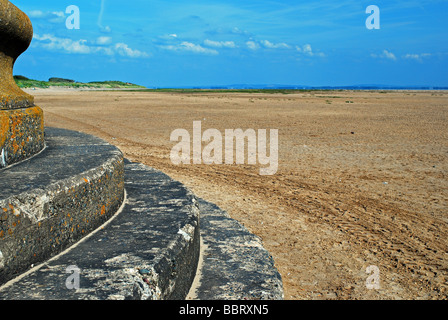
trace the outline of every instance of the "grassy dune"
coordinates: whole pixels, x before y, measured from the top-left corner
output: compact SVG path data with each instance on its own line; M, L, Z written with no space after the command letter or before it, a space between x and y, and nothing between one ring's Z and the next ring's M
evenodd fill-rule
M20 88L44 88L57 87L80 88L85 88L108 89L125 89L143 89L146 87L130 83L119 81L98 81L86 83L70 81L44 81L29 79L23 76L14 76L15 81Z

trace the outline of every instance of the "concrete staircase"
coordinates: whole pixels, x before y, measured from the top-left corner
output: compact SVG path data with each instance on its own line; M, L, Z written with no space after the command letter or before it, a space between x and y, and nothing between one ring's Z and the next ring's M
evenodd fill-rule
M206 300L283 299L282 281L271 257L258 238L216 206L196 197L184 186L161 172L144 165L127 161L117 148L97 138L82 133L46 127L46 149L32 158L1 170L0 178L0 229L0 300L106 300L117 299L149 300L189 299ZM77 275L78 285L72 286L70 280Z

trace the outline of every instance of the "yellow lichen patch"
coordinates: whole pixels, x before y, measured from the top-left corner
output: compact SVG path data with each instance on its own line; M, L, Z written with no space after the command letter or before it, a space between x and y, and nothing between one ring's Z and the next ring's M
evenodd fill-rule
M8 136L9 128L9 117L8 113L4 111L0 111L0 148L2 148L3 147Z
M44 147L44 122L42 109L34 105L33 107L7 110L0 110L0 151L3 155L3 165L8 164L12 164L11 159L16 162L30 156ZM8 157L4 157L7 153Z
M105 210L106 208L104 204L101 209L101 215L104 215L105 214Z
M26 108L25 111L28 115L35 116L39 118L43 116L43 111L40 107L36 106L28 108Z

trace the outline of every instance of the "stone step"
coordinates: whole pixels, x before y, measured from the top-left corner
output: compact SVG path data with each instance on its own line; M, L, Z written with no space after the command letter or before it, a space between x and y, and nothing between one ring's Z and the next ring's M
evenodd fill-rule
M284 300L282 279L269 252L264 248L261 239L247 230L242 224L230 217L228 213L224 211L214 204L198 198L200 208L201 252L197 276L188 296L187 299L200 300Z
M184 299L194 278L199 255L199 212L197 200L192 193L179 182L174 181L164 174L146 166L127 162L126 167L126 199L122 208L107 223L61 254L34 268L27 273L0 288L0 299L10 300L19 299L31 300L36 299L82 300L131 299ZM68 289L66 283L70 275L66 269L74 265L79 271L79 289Z
M263 248L261 240L215 205L195 197L186 187L159 171L138 163L131 163L124 159L125 182L125 200L117 212L100 227L58 255L36 266L0 287L0 300L52 300L160 299L233 300L256 299L283 299L283 291L281 278L269 253Z
M121 205L124 197L124 163L122 153L115 147L98 138L78 132L52 128L46 128L46 147L42 152L32 158L0 170L0 285L27 270L31 265L43 262L73 244L109 219Z

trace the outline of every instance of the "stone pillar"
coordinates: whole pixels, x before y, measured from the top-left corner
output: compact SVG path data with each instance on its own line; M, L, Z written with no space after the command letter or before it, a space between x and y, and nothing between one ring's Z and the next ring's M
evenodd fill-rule
M17 59L30 45L33 35L33 30L30 19L21 11L15 6L7 0L0 0L0 169L12 164L26 159L41 151L44 147L44 128L43 113L42 109L34 105L34 97L21 90L16 84L13 78L13 70L14 64Z

